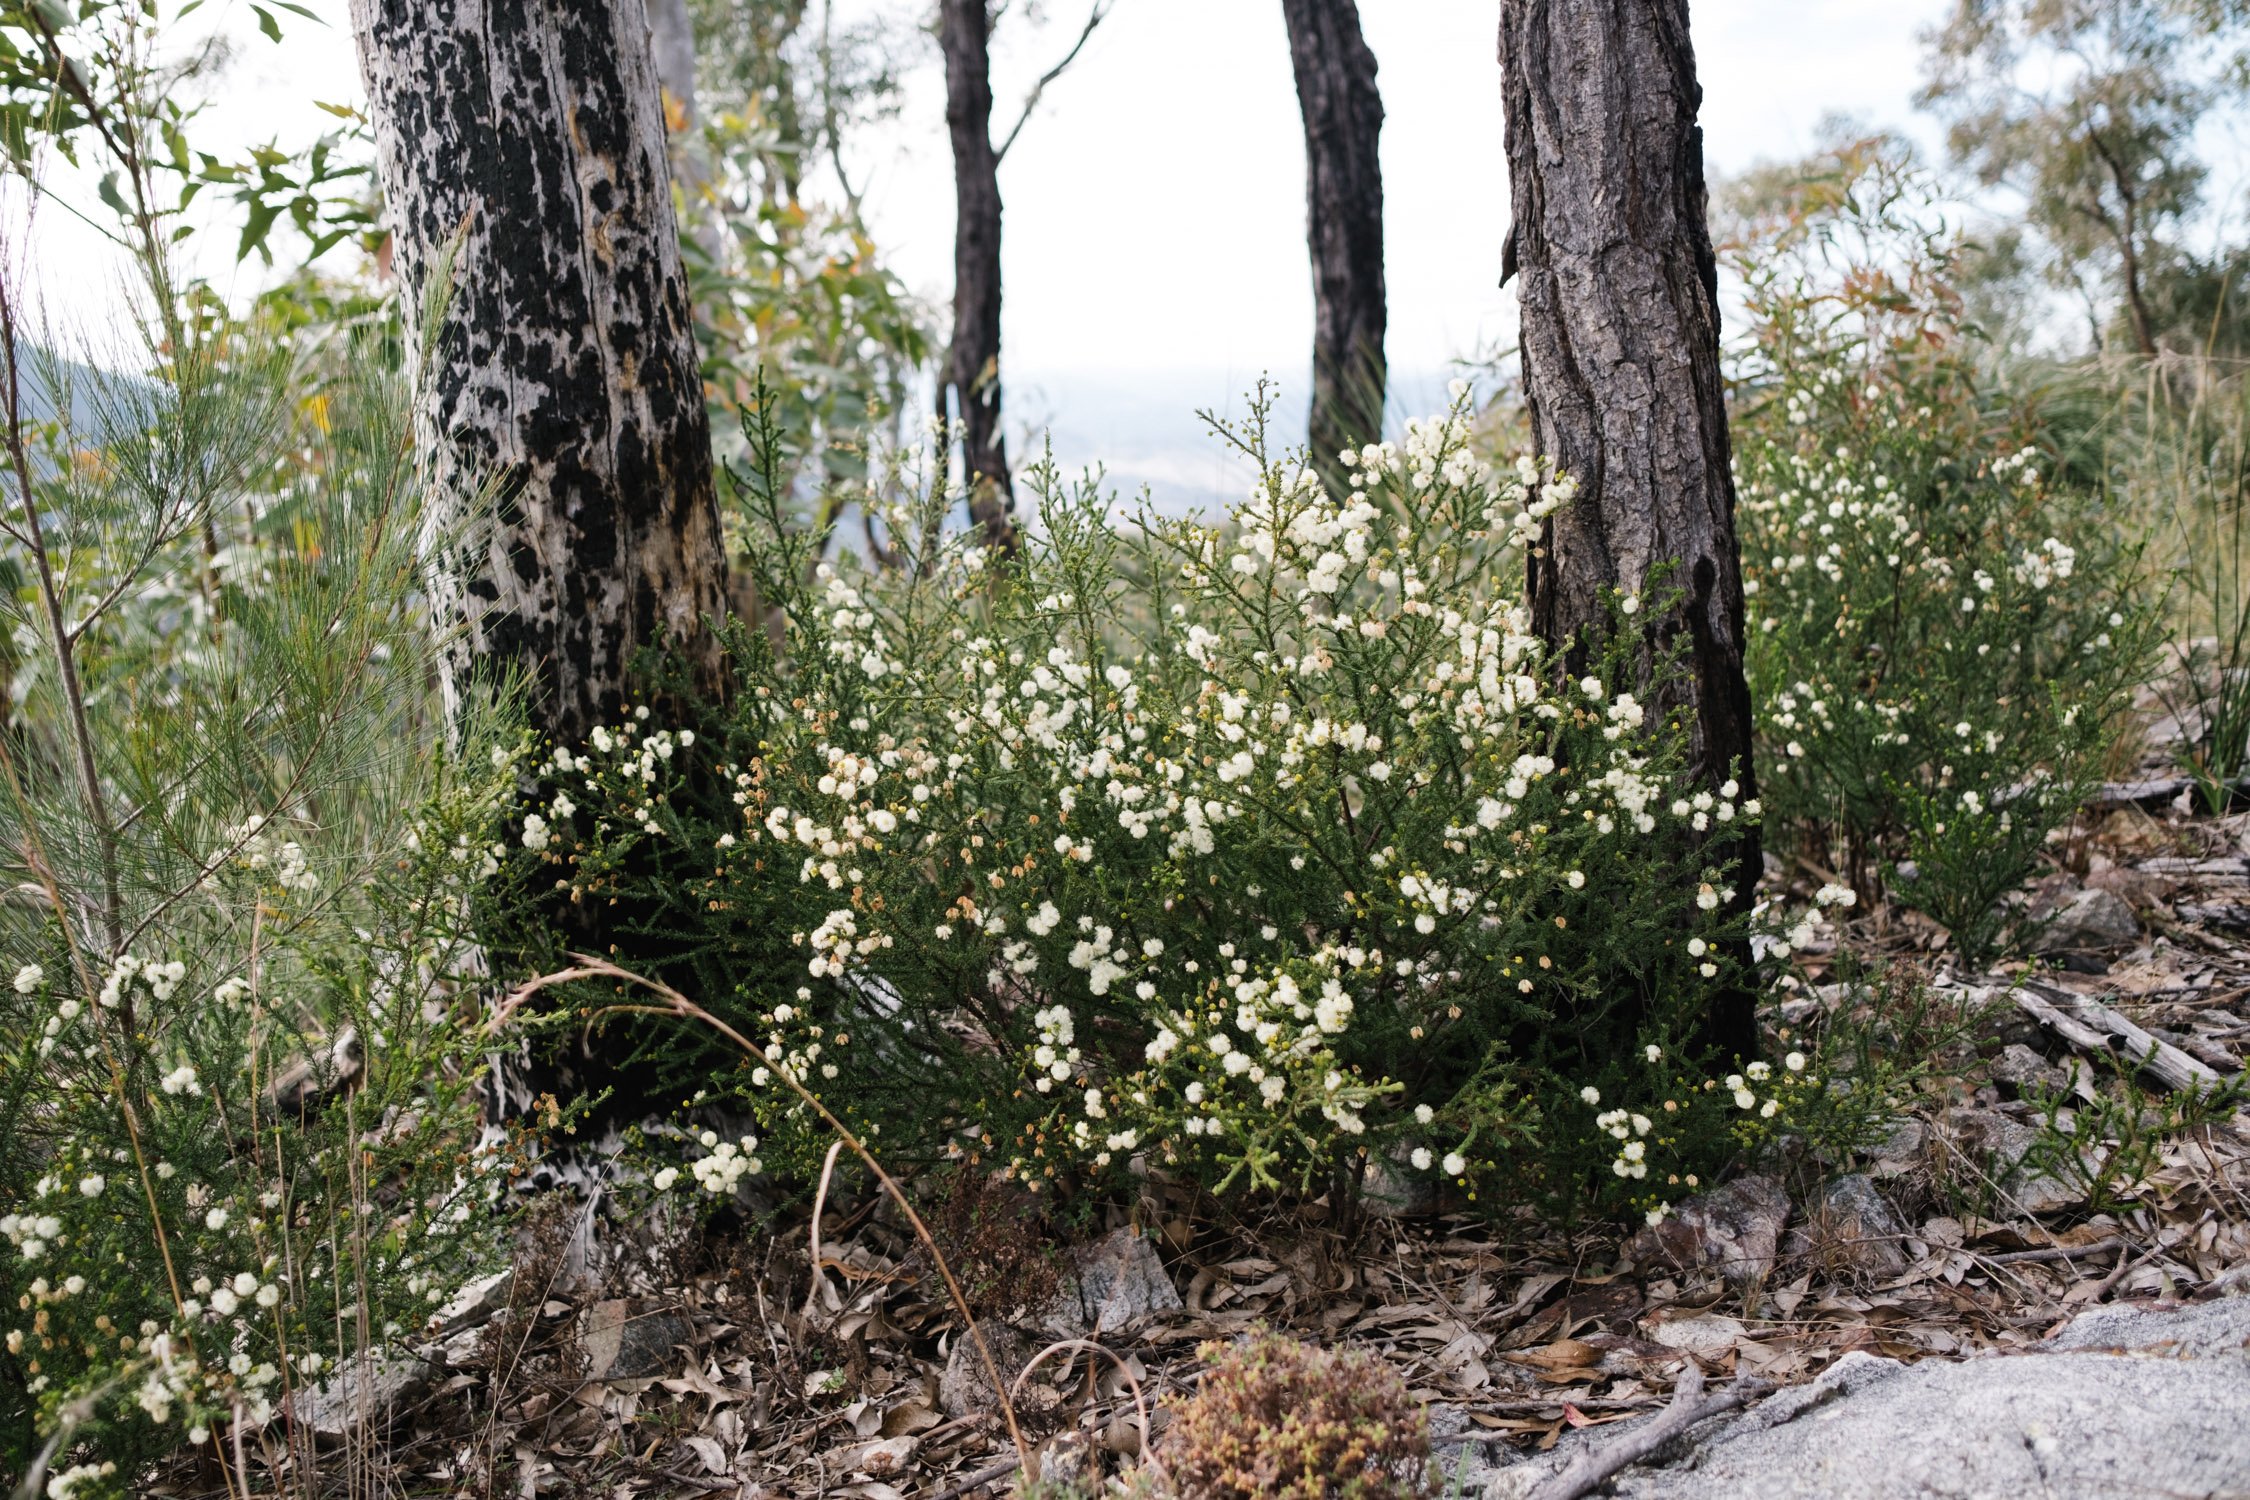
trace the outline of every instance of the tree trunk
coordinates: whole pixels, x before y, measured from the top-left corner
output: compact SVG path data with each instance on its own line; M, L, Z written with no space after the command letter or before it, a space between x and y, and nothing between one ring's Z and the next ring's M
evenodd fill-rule
M946 65L947 117L955 165L957 200L956 280L952 342L945 378L952 388L963 435L964 480L968 488L971 517L984 533L987 545L1009 554L1016 549L1013 491L1002 426L1001 345L1001 204L990 124L993 104L990 84L989 17L985 0L940 0L940 43Z
M423 368L418 400L433 494L453 500L491 493L491 517L434 560L441 600L465 625L454 670L492 679L515 670L529 685L535 727L563 743L578 740L625 705L632 654L649 645L676 649L704 692L722 688L720 650L711 622L724 611L725 572L709 437L667 167L665 126L643 0L351 0L397 262L410 293L426 300L451 270L450 300L428 348L411 351Z
M646 0L653 64L661 87L679 113L678 128L692 132L699 123L696 38L687 0Z
M1380 439L1386 386L1382 192L1378 145L1384 115L1376 82L1376 60L1362 37L1355 0L1283 0L1306 144L1308 229L1315 295L1315 329L1309 445L1315 467L1339 496L1349 489L1348 472L1337 459L1341 449Z
M1537 449L1579 482L1576 500L1554 513L1530 564L1530 609L1542 636L1579 657L1610 632L1605 589L1645 598L1643 670L1684 647L1684 671L1654 701L1689 710L1694 770L1709 785L1737 779L1741 798L1751 797L1752 716L1743 663L1744 613L1728 432L1719 359L1715 261L1708 234L1697 84L1685 0L1502 0L1500 41L1515 263L1520 269L1523 379ZM1722 996L1707 1033L1720 1048L1747 1055L1756 1041L1749 994ZM1736 862L1736 912L1746 912L1761 865L1756 835L1744 832L1711 851Z

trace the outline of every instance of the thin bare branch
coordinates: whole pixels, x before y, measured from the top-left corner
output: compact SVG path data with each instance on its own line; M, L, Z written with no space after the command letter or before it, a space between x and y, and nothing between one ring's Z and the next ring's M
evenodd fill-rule
M1019 118L995 151L995 163L1002 161L1038 106L1047 87L1058 79L1076 59L1096 29L1114 8L1116 0L1096 0L1078 37L1067 53L1040 77L1027 94Z

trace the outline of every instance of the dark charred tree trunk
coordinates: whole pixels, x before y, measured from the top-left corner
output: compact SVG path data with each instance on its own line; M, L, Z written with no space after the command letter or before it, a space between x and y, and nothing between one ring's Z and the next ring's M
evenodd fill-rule
M413 350L424 371L418 399L434 494L456 498L492 493L492 519L434 562L443 602L466 626L456 669L477 674L520 671L531 689L535 727L565 743L621 709L633 653L653 645L681 652L703 691L722 687L720 649L711 622L724 611L725 572L706 415L667 167L665 123L642 0L352 0L351 9L398 265L409 292L425 299L450 272L449 305L428 349Z
M956 277L952 342L944 379L951 388L963 436L963 468L971 516L993 548L1011 554L1017 546L1012 485L1002 425L1001 340L1001 201L997 177L998 160L990 135L992 108L987 0L940 0L940 43L946 66L948 123L955 166L957 198Z
M1523 377L1536 445L1580 484L1575 500L1555 513L1530 565L1531 610L1543 637L1576 654L1610 633L1607 588L1645 598L1646 664L1681 649L1686 670L1656 703L1690 711L1694 767L1709 785L1736 778L1741 798L1751 797L1752 710L1744 672L1744 611L1728 433L1719 358L1715 262L1705 218L1706 188L1687 0L1502 0L1500 46L1513 218L1509 258L1520 272ZM1723 996L1707 1030L1713 1044L1747 1056L1756 1044L1750 994ZM1714 857L1735 860L1737 912L1746 912L1761 863L1756 836L1750 833L1713 847Z
M1348 471L1337 461L1340 450L1380 439L1386 389L1385 334L1387 313L1383 249L1382 189L1378 148L1383 112L1376 81L1376 59L1362 37L1355 0L1283 0L1306 144L1308 229L1315 295L1315 329L1309 445L1315 467L1339 496L1349 488Z

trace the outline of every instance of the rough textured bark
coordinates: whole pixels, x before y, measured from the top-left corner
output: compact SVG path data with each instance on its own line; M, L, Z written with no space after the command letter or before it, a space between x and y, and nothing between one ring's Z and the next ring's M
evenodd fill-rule
M721 687L719 647L709 623L723 611L725 575L708 431L667 167L665 125L642 0L351 0L398 266L410 291L425 297L452 261L450 303L422 360L420 409L435 494L493 494L491 519L435 561L441 598L465 624L457 671L521 671L531 689L535 727L568 742L617 713L627 694L630 657L645 645L676 647L707 691Z
M1001 342L1001 202L990 125L993 104L990 84L989 19L985 0L940 0L940 42L946 65L948 124L954 159L957 196L956 279L952 341L946 374L962 429L964 467L971 515L992 546L1009 553L1016 549L1012 484L1002 427Z
M1315 329L1309 446L1316 466L1333 488L1349 486L1338 452L1380 438L1386 385L1382 193L1378 146L1383 114L1376 81L1376 59L1362 37L1356 0L1283 0L1306 143L1308 227L1315 295Z
M1530 565L1531 610L1543 637L1573 650L1609 632L1605 587L1644 595L1650 654L1684 647L1685 674L1658 703L1691 709L1695 767L1709 784L1734 776L1751 797L1751 708L1743 667L1744 615L1730 451L1719 359L1715 261L1707 230L1697 83L1685 0L1502 0L1500 39L1515 266L1520 269L1523 377L1537 447L1580 482L1576 501L1555 513ZM1710 1028L1714 1042L1747 1054L1755 1042L1747 995L1726 997ZM1754 834L1716 851L1736 859L1741 911L1761 869Z

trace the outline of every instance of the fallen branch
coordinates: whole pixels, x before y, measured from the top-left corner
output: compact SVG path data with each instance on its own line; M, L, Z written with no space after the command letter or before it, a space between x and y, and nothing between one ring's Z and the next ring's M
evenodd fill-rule
M1708 1418L1740 1406L1771 1389L1765 1381L1750 1376L1739 1379L1726 1391L1706 1397L1701 1367L1692 1359L1686 1362L1670 1405L1645 1425L1598 1450L1589 1448L1558 1474L1530 1493L1529 1500L1580 1500L1623 1469L1655 1453L1676 1436Z
M2196 1092L2221 1086L2219 1073L2170 1043L2163 1042L2119 1013L2088 998L2057 987L2026 981L2009 992L2017 1006L2080 1050L2121 1056L2154 1076L2169 1089Z
M2081 1245L2051 1245L2024 1250L1987 1254L1971 1251L1967 1253L1980 1262L1996 1265L2063 1260L2089 1259L2099 1255L2127 1248L2126 1240L2112 1236Z

